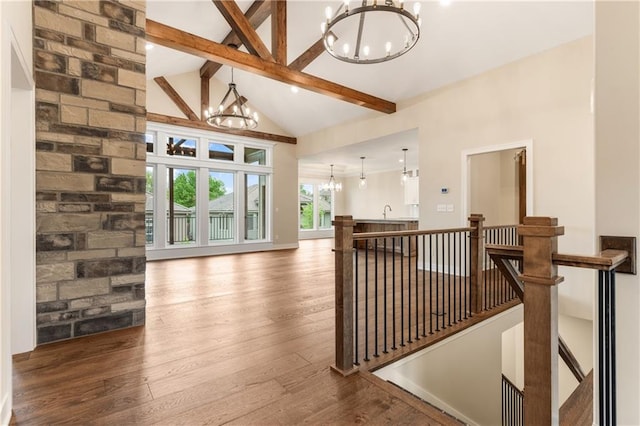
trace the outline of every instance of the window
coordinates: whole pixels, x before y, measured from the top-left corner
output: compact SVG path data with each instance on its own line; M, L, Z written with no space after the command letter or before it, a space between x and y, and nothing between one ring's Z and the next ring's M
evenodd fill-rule
M236 225L235 218L236 205L235 200L234 187L235 173L215 171L209 171L209 202L208 207L209 219L208 223L209 231L209 241L214 242L227 241L233 241L234 239Z
M230 161L234 161L234 145L224 144L213 142L209 142L209 159L215 160Z
M147 245L153 244L154 240L154 201L154 180L155 170L153 166L146 166L146 192L145 215L145 240Z
M238 252L243 250L227 246L271 243L270 185L272 172L271 161L272 143L265 143L231 135L219 135L208 131L178 128L172 125L149 123L147 135L147 199L145 213L145 235L149 258L153 259L215 253Z
M266 238L266 175L261 175L247 174L245 177L245 240L261 240Z
M323 188L323 185L316 183L301 183L299 186L299 211L300 215L299 222L299 226L300 230L310 231L315 230L330 230L332 227L332 193L329 189Z
M167 167L168 186L167 197L167 242L169 245L180 244L187 244L195 242L196 237L196 205L197 201L196 192L196 170Z

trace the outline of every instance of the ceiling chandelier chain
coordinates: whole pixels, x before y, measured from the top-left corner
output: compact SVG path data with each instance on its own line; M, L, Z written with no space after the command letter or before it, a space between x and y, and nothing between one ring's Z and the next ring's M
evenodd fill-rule
M421 19L419 14L420 10L420 3L414 3L413 14L404 8L404 0L399 0L397 5L391 0L382 0L382 4L378 4L378 0L372 0L371 4L366 0L362 0L361 7L349 8L349 0L345 0L334 15L330 6L325 9L326 20L321 24L321 28L325 50L332 56L344 62L362 64L372 64L392 60L408 52L418 41L420 34ZM366 15L372 18L375 12L382 12L375 16L396 16L402 24L394 26L390 20L381 28L375 28L365 34L365 28L373 28L365 25ZM353 40L345 29L350 24L346 22L352 22L357 19L357 29L355 39L355 49L351 54L349 42ZM383 31L388 38L384 44L384 50L379 46L373 46L366 40L371 40L370 37L378 37ZM341 40L342 48L337 50L336 41Z
M210 106L205 112L205 119L208 124L214 127L224 129L238 129L236 130L251 129L257 127L258 121L258 116L257 112L251 113L250 109L244 104L248 101L238 93L234 79L234 69L231 67L231 81L228 89L217 109ZM227 104L230 99L231 102Z

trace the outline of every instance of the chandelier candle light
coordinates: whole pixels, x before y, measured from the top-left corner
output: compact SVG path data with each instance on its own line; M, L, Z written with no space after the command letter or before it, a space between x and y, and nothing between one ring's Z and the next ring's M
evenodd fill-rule
M252 129L256 127L258 123L258 116L257 112L251 113L250 109L245 106L246 98L240 96L237 91L233 78L233 68L231 68L231 80L228 90L216 110L211 107L205 111L205 118L207 123L214 127L224 129L234 129L239 130L248 129Z
M334 16L331 7L325 9L326 20L321 24L321 28L325 50L334 57L345 62L360 64L369 64L378 63L394 59L409 51L418 41L420 34L421 19L419 15L420 9L420 2L413 3L413 14L404 8L404 0L398 0L397 4L392 0L375 0L369 1L363 0L358 7L350 8L349 1L345 0ZM337 46L337 40L340 40L341 46Z

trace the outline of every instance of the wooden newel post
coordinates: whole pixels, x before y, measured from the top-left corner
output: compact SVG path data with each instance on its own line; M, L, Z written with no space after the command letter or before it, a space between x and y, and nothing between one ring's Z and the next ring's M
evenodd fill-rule
M548 217L525 217L522 225L518 226L518 234L523 237L523 273L519 276L524 284L524 374L525 378L524 401L524 423L528 425L557 425L559 421L558 378L558 284L564 280L557 275L557 267L552 264L552 255L557 252L557 237L564 234L564 227L557 226L557 219Z
M353 231L354 223L352 216L336 216L333 222L334 227L335 251L335 365L331 368L344 376L356 371L353 364L353 330L354 324L353 297Z
M471 311L473 315L479 313L483 310L484 302L484 292L482 291L483 279L483 266L484 238L483 223L485 219L482 214L471 214L469 218L469 225L472 229L470 236L470 253L471 257L470 266L471 306Z

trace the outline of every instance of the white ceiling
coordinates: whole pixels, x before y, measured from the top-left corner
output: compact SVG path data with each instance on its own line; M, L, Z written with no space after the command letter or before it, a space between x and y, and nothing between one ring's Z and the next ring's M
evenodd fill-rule
M530 55L593 33L593 1L459 1L453 0L449 6L442 6L436 1L422 2L422 26L420 40L410 52L395 60L381 64L363 65L343 63L324 53L303 71L311 74L393 102L401 101ZM234 74L239 92L249 99L250 104L293 136L299 136L370 114L383 114L345 102L304 90L294 94L288 85L238 70ZM231 29L210 0L147 0L147 18L220 42ZM341 2L309 0L299 1L289 0L287 5L288 61L293 60L318 40L325 7L330 4L335 11ZM395 150L399 159L402 155L401 147L409 148L417 159L417 139L415 131L371 142L372 150L366 144L303 160L310 163L337 164L347 172L360 169L360 155L372 158L364 164L376 170L376 156L381 156L389 170L388 157L375 154L380 146ZM147 78L179 74L200 68L205 60L156 45L147 55ZM270 18L257 30L266 45L270 46ZM223 67L215 76L226 83L230 76L229 67ZM244 12L252 1L237 1Z

